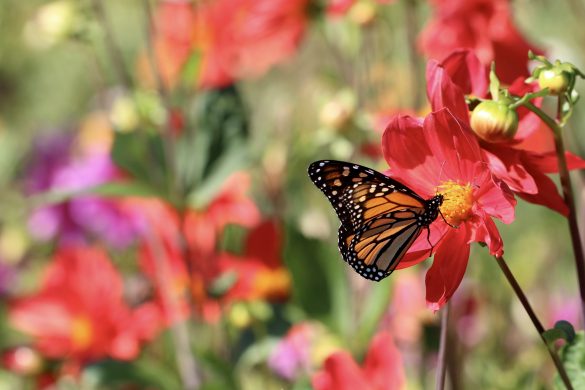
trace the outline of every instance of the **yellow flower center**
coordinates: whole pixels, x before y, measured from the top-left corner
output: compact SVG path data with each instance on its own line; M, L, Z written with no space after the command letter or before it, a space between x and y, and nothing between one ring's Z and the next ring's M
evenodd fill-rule
M254 281L254 289L253 294L255 298L262 299L274 299L285 298L288 296L291 289L291 280L289 272L283 267L272 270L264 270L258 273Z
M444 200L440 208L441 213L449 224L457 225L468 218L471 214L473 203L473 188L469 183L463 184L448 180L437 187L437 192L443 196Z
M82 350L86 348L91 344L93 333L92 325L90 321L86 316L81 315L74 317L71 326L71 331L72 343L75 349Z

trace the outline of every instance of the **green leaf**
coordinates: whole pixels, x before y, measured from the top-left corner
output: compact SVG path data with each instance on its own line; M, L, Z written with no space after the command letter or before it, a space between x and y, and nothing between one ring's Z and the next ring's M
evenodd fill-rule
M206 352L198 355L198 357L201 362L210 373L213 374L211 378L208 378L202 388L207 390L218 389L226 390L231 389L236 390L240 388L238 385L235 375L233 363L223 360L208 350Z
M178 174L187 194L196 200L190 199L194 203L205 203L206 199L215 194L228 175L244 166L247 158L247 143L249 136L248 114L241 97L234 86L208 91L197 101L196 108L192 113L196 116L191 120L196 124L178 140L176 160ZM199 194L192 195L195 189Z
M573 341L566 344L560 349L559 354L568 375L570 379L574 389L585 389L585 337L583 331L580 331L575 334ZM566 389L558 375L555 377L554 384L556 389Z
M238 279L238 274L234 271L229 271L224 273L212 281L211 285L208 289L208 293L213 297L218 298L225 294L230 288L234 286Z
M349 334L349 328L351 321L349 292L345 269L346 265L342 260L334 242L323 242L318 240L306 238L291 226L288 226L284 251L284 260L291 274L293 290L292 294L294 302L301 307L307 316L317 318L326 323L334 330L343 335Z
M372 288L369 292L368 299L364 302L357 333L358 345L366 345L371 338L378 326L380 320L388 308L390 300L390 282L388 278L378 283L372 283Z
M154 361L145 359L140 359L133 363L113 360L105 360L91 365L86 368L83 373L83 383L90 388L115 388L125 385L130 385L153 386L163 389L169 389L180 388L180 384L174 374L165 367L155 363Z
M201 51L195 51L188 59L181 71L181 78L182 82L188 86L190 86L197 82L201 68L201 65L203 56Z
M187 203L196 208L202 208L210 202L221 189L227 177L233 172L246 166L248 155L247 149L243 148L239 148L228 154L225 154L220 160L216 162L215 166L207 176L204 182L199 185L188 197Z
M495 69L495 64L496 63L492 62L489 77L490 83L489 90L491 94L492 100L497 101L499 100L500 94L500 82L496 74Z
M170 180L166 163L162 137L157 133L136 132L128 133L119 133L118 131L115 135L111 153L113 161L118 167L130 174L139 182L146 183L151 187L160 189L161 193L168 194L170 187Z
M575 335L575 330L570 322L562 320L555 323L554 327L545 331L542 335L549 345L553 346L556 341L561 339L570 342L574 341Z

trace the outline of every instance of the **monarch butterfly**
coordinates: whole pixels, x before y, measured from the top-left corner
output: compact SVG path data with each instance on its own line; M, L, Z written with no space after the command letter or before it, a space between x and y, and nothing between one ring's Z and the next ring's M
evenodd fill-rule
M428 232L430 224L438 217L443 200L443 195L438 195L426 200L401 183L367 167L347 162L327 160L313 162L308 169L309 178L326 195L336 212L341 222L338 234L338 246L344 260L348 263L362 276L370 280L379 281L391 274L407 251L424 229Z

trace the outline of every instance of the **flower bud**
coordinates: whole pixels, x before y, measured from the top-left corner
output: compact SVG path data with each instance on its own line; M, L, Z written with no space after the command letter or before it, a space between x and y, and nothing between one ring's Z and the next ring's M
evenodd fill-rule
M474 109L471 115L471 126L474 132L483 140L493 143L509 141L515 136L518 126L518 116L515 110L509 107L508 102L502 101L493 101L489 100L481 103Z
M8 370L20 375L34 375L40 373L43 367L43 362L42 358L37 351L27 346L18 346L6 350L2 352L1 357L2 366Z
M549 69L543 69L540 73L538 77L538 83L540 88L543 89L548 88L551 95L557 96L561 95L566 92L570 85L571 79L571 75L566 71L558 67L554 67Z
M376 8L374 4L368 1L359 1L350 8L348 15L351 21L360 26L366 26L372 23L375 18L376 14Z
M47 48L58 43L68 37L74 31L76 22L77 11L73 2L66 0L60 0L45 4L38 9L33 19L26 23L24 33L25 38L31 46L39 48Z
M134 100L126 96L120 96L114 101L109 114L110 119L116 130L123 132L130 132L134 130L139 126L140 118Z
M356 103L356 98L353 92L348 90L344 90L339 92L322 107L320 114L320 121L322 125L330 129L339 130L345 127L352 119L355 113Z

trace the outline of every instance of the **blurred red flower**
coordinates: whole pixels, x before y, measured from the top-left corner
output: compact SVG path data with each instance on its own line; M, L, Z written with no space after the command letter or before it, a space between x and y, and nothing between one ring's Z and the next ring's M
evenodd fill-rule
M188 318L190 312L188 299L190 288L190 280L184 255L184 245L181 241L179 216L171 206L159 200L151 199L137 199L134 204L142 210L144 216L148 223L144 236L140 244L139 261L142 270L152 281L155 286L156 301L161 307L165 324L172 324Z
M169 206L157 201L143 201L142 208L151 228L150 235L146 236L141 246L141 264L146 274L152 278L158 286L157 291L165 310L167 320L171 322L188 316L187 294L191 294L196 308L205 319L212 321L219 318L221 306L240 300L264 299L272 301L280 301L287 298L290 290L290 277L281 260L282 234L277 222L269 220L260 223L260 215L256 206L246 194L250 179L243 173L237 173L225 182L223 190L203 210L188 210L182 228L185 234L181 234L179 214ZM252 228L246 239L243 254L239 255L218 251L217 242L228 223ZM219 278L230 273L235 277L233 283L216 298L210 294ZM181 242L183 236L187 242Z
M518 195L529 202L546 206L564 215L567 215L567 208L554 183L546 174L558 172L558 166L551 131L546 128L542 128L540 119L534 114L525 109L519 109L520 118L519 129L515 137L508 142L490 143L478 138L484 159L489 165L492 172L507 184ZM427 68L427 92L433 111L448 108L465 129L469 129L469 114L464 94L472 94L479 97L486 97L488 83L486 74L475 55L466 49L452 52L441 64L433 60L429 61ZM585 161L567 152L567 157L570 169L585 168ZM522 82L517 82L510 89L511 93L521 95L529 91L527 86Z
M460 284L467 266L471 242L484 242L492 255L503 255L503 243L492 217L498 218L505 223L513 222L515 201L513 194L505 183L493 176L484 159L477 141L446 108L426 116L425 121L407 116L398 116L391 121L383 135L382 148L385 159L391 168L387 173L408 185L425 199L441 193L445 198L440 210L446 221L439 217L430 227L430 241L433 245L435 254L433 264L426 275L426 300L429 307L437 311L448 300ZM408 267L429 257L432 251L426 234L421 234L397 268ZM450 227L446 222L457 227Z
M356 389L369 390L397 390L405 387L405 377L401 353L394 344L392 337L389 333L382 332L376 335L373 339L368 350L362 367L358 366L349 353L345 352L336 352L329 356L324 364L323 370L315 374L312 378L312 385L317 390L352 390Z
M468 48L473 50L487 69L494 60L497 65L497 75L504 83L511 84L519 77L525 78L529 76L527 65L528 61L527 54L530 49L537 54L543 52L527 42L515 26L508 0L431 0L434 11L434 15L420 36L419 45L423 53L430 58L441 60L454 50L460 48Z
M197 257L203 257L214 252L218 237L228 224L235 224L250 228L260 223L260 214L256 205L248 195L251 183L249 175L243 172L236 172L226 180L218 194L202 210L189 210L184 220L184 230L190 248Z
M162 76L168 84L173 85L177 82L180 72L190 56L197 53L201 55L200 64L199 85L205 88L210 88L226 86L241 78L255 77L264 73L271 67L287 58L295 52L304 33L307 22L307 0L213 0L194 5L186 1L163 1L157 10L156 21L157 34L153 38L157 59Z
M221 272L235 272L237 276L236 282L227 293L224 299L229 301L262 299L274 302L283 301L289 297L291 280L289 273L282 263L282 233L278 224L273 220L266 220L250 231L246 239L243 257L238 257L227 254L221 254L219 263Z
M88 247L70 247L59 250L47 270L39 292L31 296L20 298L11 303L9 312L10 320L15 328L34 337L36 348L44 355L54 358L65 358L77 365L108 357L123 360L134 359L139 355L141 342L152 339L160 328L159 311L153 303L146 303L136 308L131 308L124 302L122 279L105 254L101 249Z

